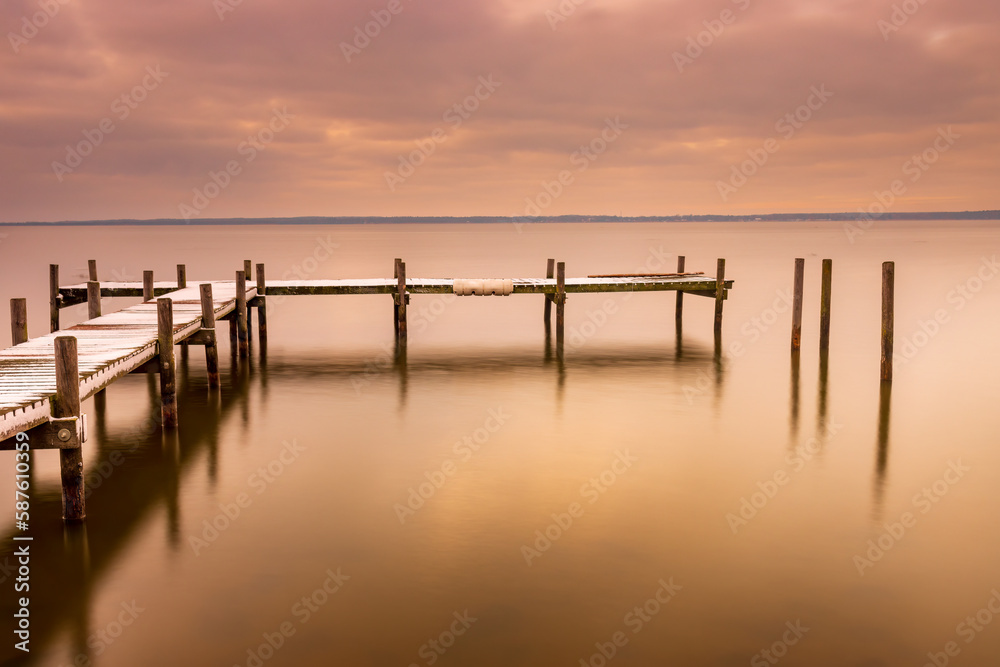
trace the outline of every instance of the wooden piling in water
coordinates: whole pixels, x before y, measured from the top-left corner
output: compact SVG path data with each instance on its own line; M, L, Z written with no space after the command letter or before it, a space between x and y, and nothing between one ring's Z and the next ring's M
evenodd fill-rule
M562 359L564 344L565 316L566 290L565 287L565 262L557 262L556 277L557 282L554 300L556 304L556 349L558 358Z
M164 428L175 428L178 422L174 357L172 300L168 298L157 298L158 348L160 383L160 396L162 423Z
M716 336L721 336L723 315L723 306L725 295L725 259L721 258L717 260L716 288L715 299L715 314L714 331Z
M101 316L102 311L101 304L101 299L100 282L92 280L87 282L88 319L94 319Z
M177 289L183 289L187 287L186 272L186 265L182 264L177 264Z
M59 336L54 341L54 356L57 392L52 404L52 417L56 420L66 420L64 428L60 428L56 435L59 441L76 446L60 448L60 470L61 476L63 520L68 521L79 521L85 518L84 468L81 448L78 435L78 422L81 411L78 368L77 339L71 336Z
M547 332L550 328L551 324L551 306L553 299L553 295L549 294L545 294L544 315L544 321ZM555 259L549 258L551 259L547 259L546 274L546 279L554 279Z
M256 266L256 280L257 296L255 300L258 317L258 328L259 340L262 345L267 342L266 300L265 264L259 262Z
M11 325L11 331L12 345L18 345L28 340L27 314L26 298L12 298L10 301Z
M397 299L395 293L393 296L393 312L394 334L398 341L399 336L399 315ZM398 281L399 271L399 266L402 261L401 258L394 258L394 264L393 279Z
M96 260L90 259L92 260L88 260L88 267L89 281L98 281L97 265Z
M821 291L820 314L820 350L825 351L829 350L830 334L831 300L832 296L832 259L823 259L822 264Z
M407 303L405 262L400 260L397 264L397 294L395 295L397 315L397 340L401 345L405 345L407 341L407 324L406 307Z
M680 289L676 291L675 312L675 328L677 333L677 337L679 338L682 330L683 308L683 293ZM677 273L682 274L685 272L686 258L685 256L678 256L677 265Z
M59 266L54 264L50 264L49 270L50 284L49 294L50 300L50 332L54 332L58 331L60 327L59 304L60 297L59 290Z
M881 361L880 376L882 381L891 381L893 372L892 358L893 350L894 304L894 262L883 262L882 269L882 307L881 330Z
M146 302L151 301L154 297L154 276L153 271L149 270L143 271L143 301Z
M252 343L253 336L252 315L252 306L249 301L247 304L247 336L248 344ZM251 260L245 258L244 263L244 274L248 282L253 278L253 265Z
M804 258L796 258L794 264L793 299L792 317L791 348L793 352L801 349L801 335L803 302L804 282L804 266L805 262Z
M202 328L206 334L205 347L208 382L210 388L218 388L220 384L218 351L212 287L210 283L200 284L200 292L202 315Z
M249 355L249 345L247 319L246 288L246 274L242 271L236 271L236 320L237 330L238 352L240 358L247 358Z

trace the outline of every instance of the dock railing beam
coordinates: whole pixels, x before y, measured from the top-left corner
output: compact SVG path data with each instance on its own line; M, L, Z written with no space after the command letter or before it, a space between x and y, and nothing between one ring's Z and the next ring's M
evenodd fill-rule
M49 270L50 286L49 292L50 300L50 332L57 332L60 328L59 301L60 300L59 287L59 266L55 264L50 264Z
M157 302L158 342L160 385L160 396L162 423L164 428L175 428L178 422L175 373L172 302L171 298L158 298Z
M235 280L236 286L236 314L238 349L239 358L247 358L249 355L249 343L247 321L246 284L246 274L242 271L237 271Z
M882 381L891 381L893 374L893 358L894 298L894 262L883 262L882 269L882 306L881 329L881 361L880 376Z
M27 314L27 307L25 298L12 298L10 302L11 326L11 333L12 345L17 345L28 341Z
M84 467L79 439L78 423L81 412L81 405L79 387L77 338L70 336L60 336L54 340L54 355L57 393L52 405L52 416L54 420L66 420L65 428L59 430L58 439L64 442L73 442L77 446L66 448L60 448L60 464L63 517L65 521L82 521L85 517L85 496Z
M804 283L804 272L805 258L796 258L794 262L793 297L792 319L791 342L791 350L794 352L801 350L801 338Z
M220 387L219 366L219 361L212 289L211 283L200 284L200 294L202 313L202 328L206 336L205 347L208 382L210 388L216 388Z

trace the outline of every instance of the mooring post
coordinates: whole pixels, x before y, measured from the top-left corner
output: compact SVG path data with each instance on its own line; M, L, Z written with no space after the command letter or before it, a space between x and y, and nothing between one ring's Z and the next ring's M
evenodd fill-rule
M50 288L49 292L50 300L50 331L54 332L58 331L60 327L59 304L60 295L59 292L59 266L51 263L49 272L50 282Z
M187 287L186 272L186 264L177 264L177 289L183 289Z
M77 338L69 336L60 336L54 340L54 355L57 393L52 405L52 417L57 420L70 420L66 428L60 430L59 439L67 442L74 438L76 447L60 449L60 461L63 517L65 521L77 521L85 519L84 467L82 457L82 448L77 437L81 407L78 369ZM62 431L66 431L64 440Z
M397 294L393 294L393 311L394 333L398 341L399 335L399 317L397 291ZM401 258L394 258L394 266L393 279L398 281L399 271L399 266L402 261Z
M92 260L88 260L88 267L89 281L98 281L97 264L96 260L90 259Z
M246 274L242 271L236 271L236 314L238 345L239 358L247 358L249 355L249 344L247 322L246 287Z
M677 289L676 293L675 312L675 327L679 339L682 330L683 308L683 291ZM685 266L686 260L685 256L678 256L677 263L677 273L681 274L685 272Z
M256 266L256 277L257 297L256 299L258 319L258 327L259 341L262 346L267 342L266 300L265 264L259 262Z
M101 299L100 282L92 280L87 282L88 320L97 318L101 316Z
M715 319L714 330L716 336L720 336L722 331L723 308L723 304L725 296L725 259L721 258L717 260L717 279L715 299Z
M27 314L26 298L11 298L10 303L12 345L18 345L28 340Z
M397 265L397 286L396 303L398 332L397 338L401 345L405 345L407 341L407 322L406 307L407 303L406 284L406 275L405 262L399 261Z
M162 423L164 428L173 428L177 426L178 421L175 374L173 332L172 300L168 298L158 298L157 303L158 325L158 346L160 382L160 396Z
M220 387L219 365L214 307L211 283L200 284L200 292L202 315L202 327L206 336L205 348L206 356L206 363L209 387L216 388Z
M544 321L547 332L551 326L551 306L553 299L553 294L545 294L544 315ZM555 263L555 259L547 259L546 275L546 279L550 280L554 278Z
M145 270L143 273L143 301L146 302L151 301L154 297L154 275L152 270Z
M882 298L881 355L881 381L892 381L893 367L892 361L893 349L894 305L894 262L883 262L882 269Z
M565 321L565 307L566 299L565 276L565 262L558 262L556 266L556 293L554 299L556 306L556 346L557 356L560 360L563 356Z
M252 343L253 336L252 319L252 307L248 301L247 306L247 337L248 343ZM244 262L244 274L247 281L251 280L253 275L253 265L250 259L246 259Z
M822 264L821 291L820 316L820 350L825 351L829 350L830 332L831 300L832 292L832 259L823 259Z
M804 266L805 262L804 258L796 258L794 264L793 298L792 319L791 346L792 352L800 350L801 346L801 336L804 282Z

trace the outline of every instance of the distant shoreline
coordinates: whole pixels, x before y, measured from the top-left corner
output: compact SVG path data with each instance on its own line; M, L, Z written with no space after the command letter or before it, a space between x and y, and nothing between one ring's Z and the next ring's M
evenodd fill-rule
M956 212L910 212L886 213L871 217L857 213L805 213L746 215L703 215L637 216L579 215L545 216L536 218L493 216L401 216L392 217L373 216L250 218L208 218L191 220L177 219L143 219L90 220L46 222L29 221L21 222L0 222L0 226L205 226L232 225L349 225L374 224L516 224L588 222L600 223L615 222L807 222L931 220L1000 220L1000 210Z

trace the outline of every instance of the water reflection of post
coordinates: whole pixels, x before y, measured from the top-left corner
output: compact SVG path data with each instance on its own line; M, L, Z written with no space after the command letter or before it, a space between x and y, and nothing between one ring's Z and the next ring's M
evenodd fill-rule
M566 369L564 360L561 355L558 357L557 376L556 407L556 413L562 415L566 380Z
M790 426L793 439L797 437L799 426L800 404L800 371L801 351L798 349L794 349L791 353L790 374Z
M167 470L165 474L167 480L166 491L168 543L173 551L177 550L180 544L180 513L179 502L180 480L181 449L179 431L175 429L163 429L162 438L163 457Z
M825 433L828 408L828 386L829 364L829 349L821 349L820 354L818 388L817 423L817 432L821 435Z
M64 562L70 569L75 571L77 580L85 591L84 595L89 598L92 592L91 581L89 544L86 524L82 522L64 524L63 531L63 540ZM91 632L90 605L81 605L81 609L75 617L73 624L71 647L72 655L70 664L90 664L91 654L91 648L88 642ZM87 658L87 662L76 662L81 654Z
M879 412L876 467L875 472L874 507L875 517L880 517L888 462L890 417L891 409L891 397L892 383L884 380L880 385Z
M394 364L399 376L399 409L401 412L405 409L408 393L408 377L407 346L406 341L397 338L395 352Z

